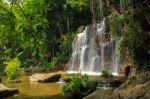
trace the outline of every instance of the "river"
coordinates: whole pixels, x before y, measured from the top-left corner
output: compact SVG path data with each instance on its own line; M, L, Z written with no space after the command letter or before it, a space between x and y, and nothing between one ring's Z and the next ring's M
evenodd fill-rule
M9 88L15 88L19 89L19 91L20 93L12 97L5 98L8 99L66 99L66 97L62 95L61 90L61 88L62 84L60 83L42 83L32 82L29 80L29 76L27 75L22 75L21 77L20 75L21 83L9 83L8 84L7 79L4 75L3 80L3 82L2 83Z

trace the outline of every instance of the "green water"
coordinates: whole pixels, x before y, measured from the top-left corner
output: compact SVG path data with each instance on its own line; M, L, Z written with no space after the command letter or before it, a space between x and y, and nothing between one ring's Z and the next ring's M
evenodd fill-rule
M7 99L65 99L67 98L63 96L61 92L61 88L62 84L58 83L40 83L32 82L29 80L29 76L21 76L20 79L21 79L21 83L9 83L5 80L8 78L4 77L3 78L3 84L9 88L15 88L19 89L19 91L20 93L12 97L8 97Z

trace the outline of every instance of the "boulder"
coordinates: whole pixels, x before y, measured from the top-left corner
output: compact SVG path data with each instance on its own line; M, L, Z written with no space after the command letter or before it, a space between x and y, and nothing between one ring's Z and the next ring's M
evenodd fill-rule
M30 77L30 81L33 81L43 83L56 82L58 82L61 77L61 74L59 73L46 73L48 74L41 73L37 73L31 76Z
M134 76L129 76L126 82L124 83L116 89L112 90L107 90L109 89L105 90L106 89L97 90L93 93L84 98L85 99L150 99L150 71L146 71L148 72L139 73L138 75Z
M121 76L122 74L126 76L128 76L130 72L131 67L134 67L130 64L123 64L123 65L119 67L118 72Z
M101 89L97 90L91 94L83 98L84 99L111 99L110 96L112 93L112 89L111 88L109 89Z
M20 92L19 91L18 89L12 89L8 88L2 84L0 84L0 99L4 98L5 97L11 96Z
M67 74L67 73L63 71L59 71L57 72L61 74L61 78L66 82L69 82L70 80L69 74Z

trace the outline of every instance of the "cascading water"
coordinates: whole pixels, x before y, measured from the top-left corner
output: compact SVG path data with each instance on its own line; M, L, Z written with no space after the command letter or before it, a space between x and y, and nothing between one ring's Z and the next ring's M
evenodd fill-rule
M110 36L110 40L108 41L105 40L106 21L106 19L105 17L103 21L101 24L97 24L96 26L96 30L97 31L93 32L93 27L91 26L87 26L83 32L78 34L77 35L77 36L73 42L72 47L73 52L72 53L71 58L68 65L68 73L78 73L98 75L103 70L107 70L112 73L116 74L119 64L120 58L116 56L115 52L115 48L116 40L113 39L111 35ZM98 40L95 40L96 39ZM95 44L96 43L98 44Z

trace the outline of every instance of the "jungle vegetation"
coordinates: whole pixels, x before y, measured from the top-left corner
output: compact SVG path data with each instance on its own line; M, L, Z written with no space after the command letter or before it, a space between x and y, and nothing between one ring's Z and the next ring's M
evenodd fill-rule
M21 68L28 68L32 66L43 68L47 68L51 69L55 65L60 62L61 63L66 63L68 60L71 53L71 45L74 38L78 31L77 31L79 27L91 24L94 19L97 23L102 21L103 17L109 18L109 27L107 31L107 35L113 34L111 35L119 41L117 45L117 53L120 54L121 52L122 63L130 63L136 66L140 69L150 69L150 0L4 0L0 0L0 70L4 71L5 66L5 62L8 62L13 59L17 58L21 63Z

